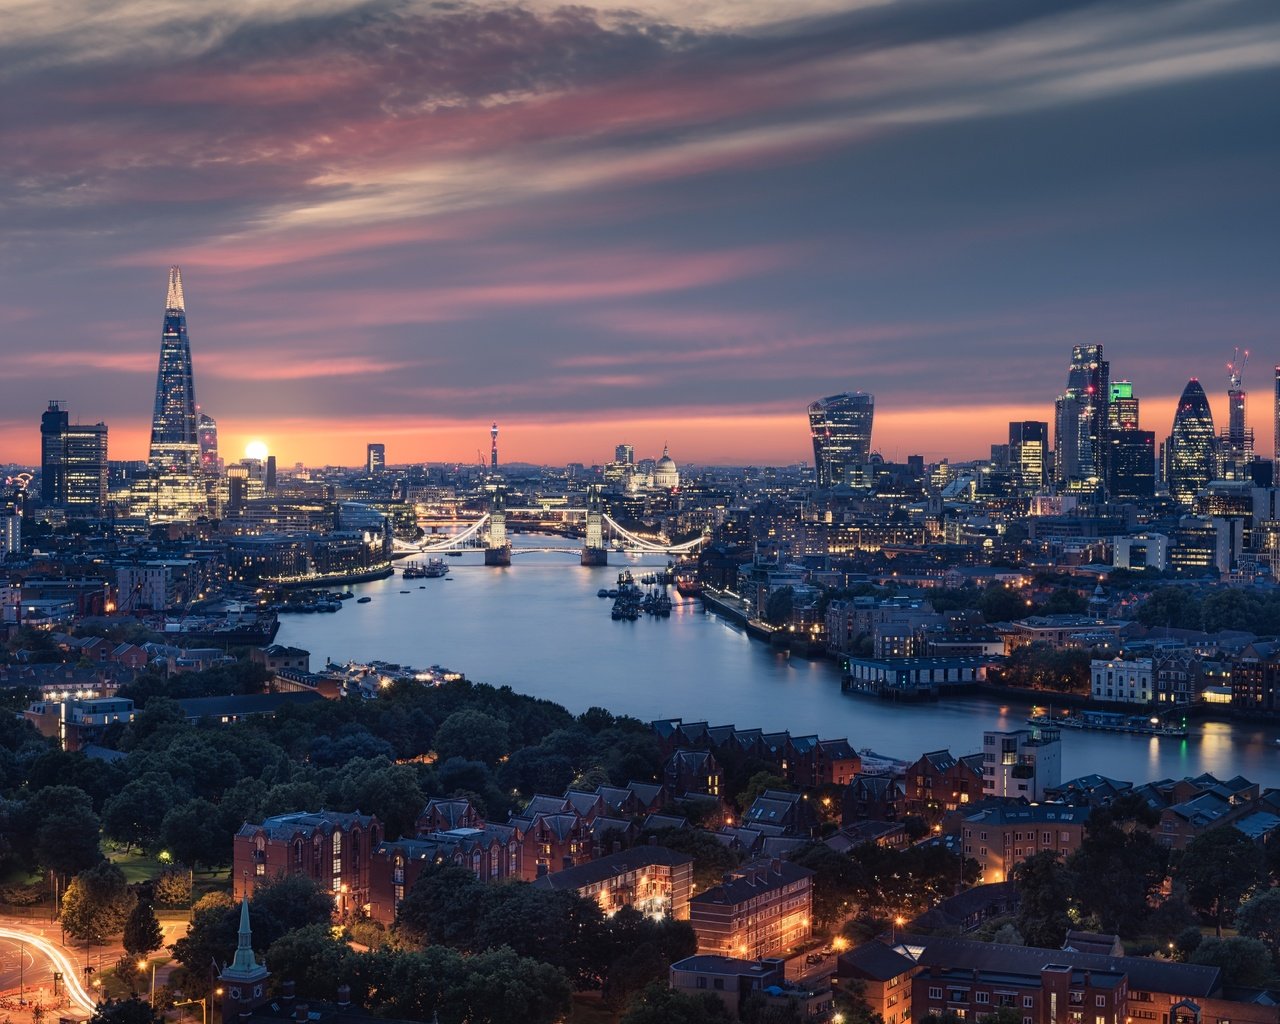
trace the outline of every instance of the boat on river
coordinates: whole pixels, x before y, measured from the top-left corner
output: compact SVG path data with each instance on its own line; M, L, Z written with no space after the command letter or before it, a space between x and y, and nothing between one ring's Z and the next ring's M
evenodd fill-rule
M1122 713L1088 710L1076 713L1058 716L1041 714L1028 717L1026 723L1034 726L1109 732L1167 738L1185 739L1190 733L1185 725L1168 725L1155 716L1128 715Z

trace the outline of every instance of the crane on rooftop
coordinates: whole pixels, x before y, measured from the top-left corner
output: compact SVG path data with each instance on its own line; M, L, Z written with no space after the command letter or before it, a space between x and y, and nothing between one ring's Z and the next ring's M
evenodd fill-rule
M1229 373L1229 385L1231 390L1241 390L1244 370L1249 358L1249 350L1241 350L1238 346L1234 348L1232 360L1227 365Z

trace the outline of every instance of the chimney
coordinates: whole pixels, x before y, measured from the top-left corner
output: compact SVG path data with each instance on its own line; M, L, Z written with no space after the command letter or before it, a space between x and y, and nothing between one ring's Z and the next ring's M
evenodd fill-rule
M295 981L291 979L287 979L282 982L282 987L281 998L285 1001L294 1001L296 994L296 986Z
M344 1008L351 1006L351 993L350 986L344 982L337 987L337 1006Z

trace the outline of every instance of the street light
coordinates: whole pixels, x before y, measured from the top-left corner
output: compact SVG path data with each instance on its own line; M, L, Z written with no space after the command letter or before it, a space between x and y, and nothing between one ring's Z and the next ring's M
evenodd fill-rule
M154 1005L155 985L155 976L157 961L150 961L143 959L138 962L137 966L139 971L145 971L149 962L151 969L150 988L149 1001Z
M198 998L178 1001L173 1004L175 1007L185 1005L189 1005L199 1003L202 1009L202 1024L208 1024L208 1005L208 997L200 997Z

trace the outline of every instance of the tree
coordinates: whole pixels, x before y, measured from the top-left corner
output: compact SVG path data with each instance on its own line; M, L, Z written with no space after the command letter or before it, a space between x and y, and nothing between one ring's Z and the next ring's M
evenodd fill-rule
M168 779L156 772L148 772L145 776L130 782L103 806L103 828L109 837L126 844L126 848L135 844L144 849L155 849L160 840L162 823L173 802L175 788Z
M100 823L93 811L91 797L77 786L50 785L36 791L23 805L20 812L22 827L14 831L16 841L28 835L33 837L23 859L63 875L75 874L101 860L100 841Z
M1266 871L1265 854L1247 837L1233 827L1218 827L1198 836L1185 848L1174 877L1185 886L1189 903L1195 909L1214 918L1216 935L1221 938L1223 921L1234 913L1244 896L1263 881Z
M439 760L443 762L453 757L480 761L492 767L511 751L510 731L506 722L480 711L469 709L455 712L443 721L435 735L434 744Z
M177 940L171 947L177 960L186 967L193 982L202 986L208 983L211 963L224 964L230 960L237 945L238 919L235 904L230 895L224 892L210 892L196 902L192 912L192 919L185 936Z
M656 982L647 988L622 1017L619 1024L728 1024L736 1019L717 996L707 993L688 995L672 990L663 982Z
M186 867L179 863L175 863L161 872L153 882L153 894L156 901L163 906L184 906L191 902L192 893L191 876Z
M518 955L535 958L563 971L575 988L587 989L600 987L610 952L602 912L598 903L573 892L536 888L526 883L483 887L486 907L482 912L471 942L472 952L506 946Z
M1025 602L1018 591L1002 584L993 584L983 592L978 605L984 619L987 623L1004 622L1023 617L1027 611Z
M309 999L335 999L338 984L352 974L351 963L357 955L347 943L334 938L331 930L327 925L315 924L286 933L271 944L266 953L266 965L275 977L291 979L295 982L298 996Z
M736 801L740 809L744 812L750 808L757 798L764 794L768 790L789 790L789 785L784 778L771 771L761 771L751 776L742 792L737 796Z
M164 1017L158 1014L150 1003L134 994L125 999L108 999L98 1004L89 1020L89 1024L163 1024Z
M794 588L789 585L770 591L766 600L764 615L765 620L773 626L783 626L789 623L794 609Z
M286 875L259 882L250 901L254 948L263 952L278 938L290 932L316 924L330 925L333 912L333 898L312 879L303 875Z
M1189 963L1220 967L1224 982L1229 985L1256 986L1264 984L1271 976L1273 968L1271 957L1264 943L1257 939L1241 937L1222 938L1206 937L1189 957Z
M1275 958L1280 952L1280 889L1270 888L1259 891L1242 904L1236 914L1236 926L1241 936L1262 940Z
M163 933L152 907L147 901L137 901L124 924L122 942L124 950L131 958L142 958L161 948L163 944Z
M673 828L655 831L653 838L658 844L675 851L693 856L693 881L698 892L702 892L721 883L725 874L738 867L739 857L733 850L721 843L710 834L701 830Z
M64 894L62 906L62 922L67 932L76 938L102 944L110 936L121 932L136 902L134 895L129 889L123 872L114 864L104 861L82 872L74 878Z
M164 815L159 834L165 848L180 861L194 865L203 865L210 868L230 864L232 857L232 845L229 834L222 828L217 807L201 797L175 805Z
M419 946L440 945L468 948L472 945L478 916L477 908L482 899L483 886L470 870L452 864L434 863L424 867L415 883L398 909L395 928L401 938Z
M798 851L792 858L795 863L816 872L813 879L813 915L817 921L827 925L840 923L848 915L851 902L855 897L859 875L858 868L848 855L834 850L822 843L813 843Z
M1027 945L1046 948L1060 948L1071 925L1068 913L1070 900L1070 878L1057 852L1044 851L1033 855L1016 865L1013 871L1013 880L1019 892L1020 900L1016 924Z
M1095 916L1104 930L1134 935L1146 920L1152 900L1168 873L1168 851L1157 843L1150 830L1159 821L1156 814L1137 794L1125 794L1115 799L1111 805L1092 810L1080 847L1068 858L1066 865L1072 879L1071 888L1083 912Z
M994 934L992 941L997 944L1010 945L1027 945L1026 941L1016 925L1012 923L1004 923Z

